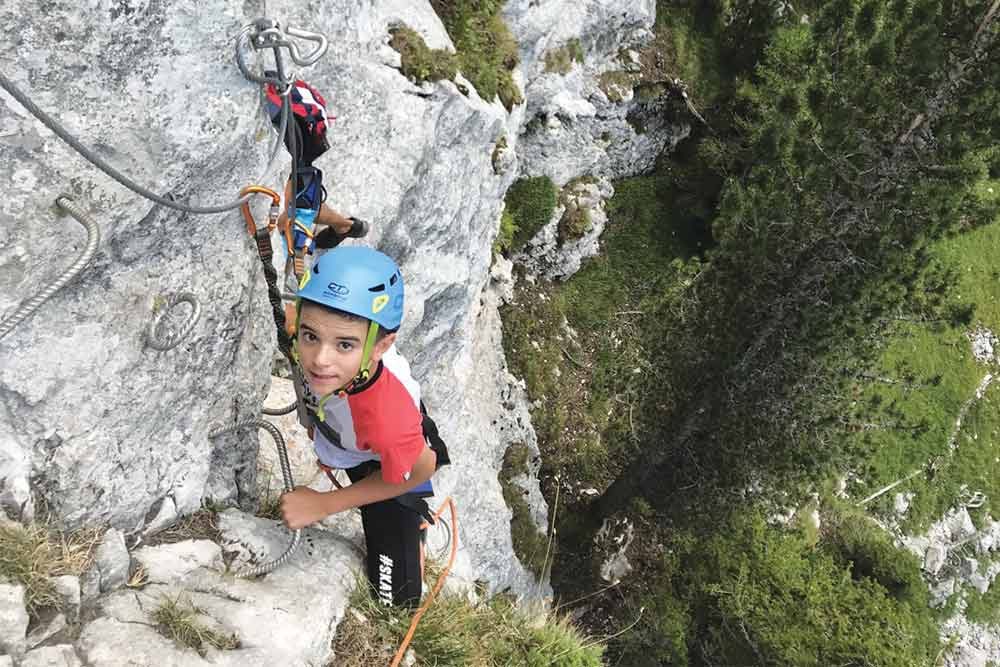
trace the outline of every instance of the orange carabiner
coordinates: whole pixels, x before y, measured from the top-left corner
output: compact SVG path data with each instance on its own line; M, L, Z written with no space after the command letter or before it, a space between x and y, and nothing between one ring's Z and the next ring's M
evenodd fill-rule
M277 192L264 186L253 185L243 188L240 192L241 198L249 194L261 194L269 196L272 201L267 229L269 233L275 228L280 209L280 197ZM256 236L257 228L256 223L251 213L248 200L242 204L241 211L247 226L248 233L252 236Z

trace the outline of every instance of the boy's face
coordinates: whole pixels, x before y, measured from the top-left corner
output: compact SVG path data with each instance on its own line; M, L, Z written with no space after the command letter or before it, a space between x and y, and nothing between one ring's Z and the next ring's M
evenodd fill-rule
M316 305L305 302L302 307L298 330L298 347L301 365L309 385L318 395L324 395L342 388L359 373L365 339L368 331L368 322L360 319L351 319ZM395 341L395 334L389 334L377 342L372 350L369 368L373 370L383 355Z

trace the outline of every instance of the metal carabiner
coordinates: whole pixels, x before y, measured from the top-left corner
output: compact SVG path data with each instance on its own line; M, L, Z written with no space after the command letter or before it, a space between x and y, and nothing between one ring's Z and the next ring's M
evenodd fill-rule
M252 38L251 33L254 28L253 24L242 27L236 41L235 53L238 67L245 78L253 82L265 85L268 83L283 84L283 82L273 80L272 77L264 77L253 72L246 63L244 55L244 51L252 45L251 42Z
M285 32L290 35L318 43L318 46L312 51L304 56L300 54L296 45L292 42L287 43L293 61L300 66L310 66L314 64L327 52L329 44L326 36L320 33L290 27L286 27Z
M241 198L249 194L262 194L270 197L272 201L269 213L267 230L268 234L273 231L277 223L280 211L280 197L278 193L271 189L264 186L252 185L244 188L239 192ZM243 203L241 209L247 228L248 233L254 238L257 233L257 228L256 223L250 210L249 201Z
M249 80L262 84L272 83L284 87L288 86L296 79L295 72L286 72L281 51L282 46L287 49L293 62L301 66L309 66L315 64L328 50L328 40L323 34L290 27L283 30L277 21L265 18L260 18L242 28L236 40L236 54L237 64L242 74ZM262 76L251 71L246 62L244 54L248 47L258 50L273 49L277 76ZM319 43L315 48L303 56L294 41L288 39L287 35Z

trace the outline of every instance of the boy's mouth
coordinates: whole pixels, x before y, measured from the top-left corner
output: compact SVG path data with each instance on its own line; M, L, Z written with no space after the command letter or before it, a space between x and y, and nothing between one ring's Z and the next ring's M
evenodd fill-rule
M326 384L332 383L337 381L339 375L333 374L321 374L314 371L309 371L310 379L317 383Z

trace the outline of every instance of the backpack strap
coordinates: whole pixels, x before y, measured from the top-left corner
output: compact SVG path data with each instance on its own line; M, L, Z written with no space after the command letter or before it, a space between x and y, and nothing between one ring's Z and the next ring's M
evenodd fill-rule
M435 422L428 414L425 404L421 400L420 405L420 409L422 417L422 426L423 434L430 446L437 456L436 469L440 468L451 463L447 447L440 435Z

